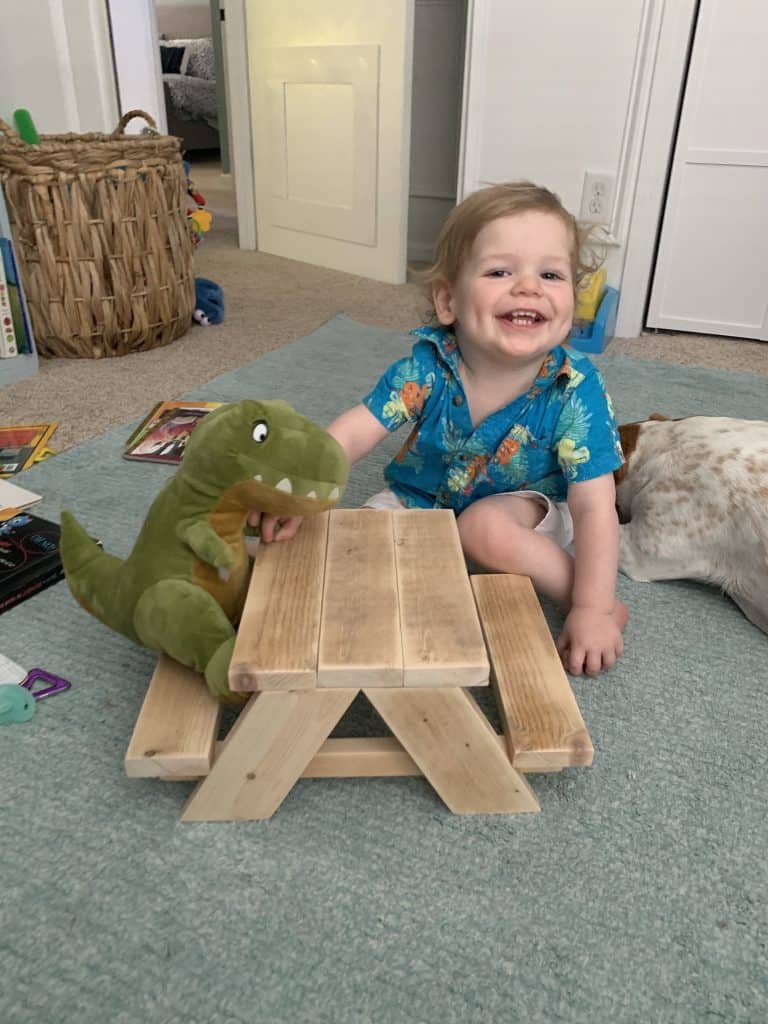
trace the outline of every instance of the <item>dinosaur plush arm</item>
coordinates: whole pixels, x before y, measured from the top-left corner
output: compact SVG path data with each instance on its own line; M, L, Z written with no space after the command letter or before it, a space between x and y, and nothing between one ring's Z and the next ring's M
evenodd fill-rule
M198 520L183 520L176 526L176 532L180 539L189 546L194 553L201 561L219 569L230 569L234 563L234 555L230 548L218 535L206 521Z

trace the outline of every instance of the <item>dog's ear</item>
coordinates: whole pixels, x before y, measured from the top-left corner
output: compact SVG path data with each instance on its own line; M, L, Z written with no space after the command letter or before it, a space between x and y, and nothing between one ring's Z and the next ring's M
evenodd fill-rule
M650 420L661 421L666 421L670 418L658 412L652 412L649 417Z
M624 464L614 471L614 479L617 486L623 480L627 473L630 459L637 445L639 434L642 427L642 422L627 423L618 427L622 450L625 460Z

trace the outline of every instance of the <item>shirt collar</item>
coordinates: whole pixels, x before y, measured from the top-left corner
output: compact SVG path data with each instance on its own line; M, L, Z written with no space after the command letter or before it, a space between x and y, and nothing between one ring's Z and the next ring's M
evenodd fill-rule
M568 383L572 378L575 372L570 355L564 346L559 345L545 356L531 390L537 393L557 382ZM437 350L440 357L450 368L458 379L459 361L460 357L456 339L450 328L425 326L413 329L411 335L430 342Z

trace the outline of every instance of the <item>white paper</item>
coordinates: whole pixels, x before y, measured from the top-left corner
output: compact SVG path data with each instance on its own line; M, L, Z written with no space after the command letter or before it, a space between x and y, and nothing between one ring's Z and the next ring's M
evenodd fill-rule
M41 496L9 482L8 480L0 479L0 510L7 509L23 508L41 500Z

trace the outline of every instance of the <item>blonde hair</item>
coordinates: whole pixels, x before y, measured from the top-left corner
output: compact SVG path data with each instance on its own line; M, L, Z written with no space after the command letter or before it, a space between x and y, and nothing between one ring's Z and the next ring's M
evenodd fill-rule
M488 224L498 219L531 211L538 211L551 214L559 218L566 228L571 239L570 256L574 293L585 276L596 269L602 261L592 252L586 252L591 229L581 227L571 213L563 206L559 197L549 190L526 180L494 185L472 193L452 210L442 227L436 243L434 262L420 276L431 294L432 285L439 280L454 284L464 263L468 260L477 235Z

